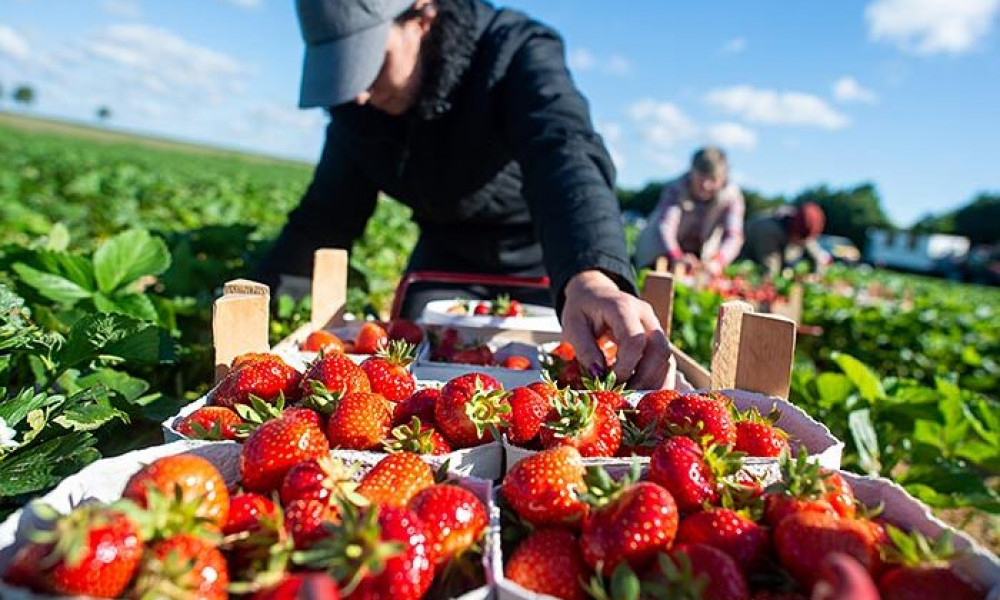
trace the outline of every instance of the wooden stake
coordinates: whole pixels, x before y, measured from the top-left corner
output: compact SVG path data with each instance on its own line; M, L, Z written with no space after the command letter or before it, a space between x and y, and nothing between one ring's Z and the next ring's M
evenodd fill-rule
M795 346L796 324L790 319L776 315L747 313L742 315L742 324L735 378L734 388L787 398L789 393Z
M213 305L213 340L215 352L215 377L218 382L228 372L230 364L235 357L248 352L269 352L269 296L257 294L230 294L218 298Z
M225 283L223 291L224 295L236 294L259 295L270 296L270 290L267 285L246 279L235 279Z
M330 326L338 326L343 324L344 307L346 303L347 293L348 263L348 251L341 249L324 248L316 251L314 257L314 265L312 287L312 298L311 323L315 331Z
M660 256L655 260L653 271L659 273L669 273L669 259L665 256Z
M646 278L641 298L652 306L658 320L668 339L669 339L671 331L673 299L674 295L674 277L667 272L648 272Z
M743 316L753 312L753 306L743 301L730 301L722 304L719 309L712 347L711 374L711 388L716 389L730 389L735 387L739 352L742 334Z

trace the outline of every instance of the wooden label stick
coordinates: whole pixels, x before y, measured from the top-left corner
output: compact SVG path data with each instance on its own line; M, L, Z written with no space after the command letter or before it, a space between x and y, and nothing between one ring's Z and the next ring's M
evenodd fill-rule
M668 273L651 272L647 274L641 296L642 299L651 305L657 318L667 337L669 339L671 330L674 289L674 277Z
M213 340L215 352L215 373L216 381L220 380L229 371L229 366L235 357L248 352L269 352L269 297L257 294L230 294L218 298L213 305Z
M740 345L744 314L753 313L753 306L743 301L730 301L722 304L719 309L712 347L711 376L711 388L716 389L729 389L735 387L736 381L737 361Z
M653 271L659 273L669 273L669 259L665 256L660 256L655 260Z
M776 315L764 314L744 314L736 369L735 388L786 398L788 397L794 354L796 334L796 323L790 319Z
M232 294L238 294L259 295L270 296L270 290L267 285L247 279L236 279L224 283L223 293L227 295Z
M335 249L326 248L315 251L312 287L312 296L311 323L314 330L321 329L329 325L336 326L342 325L347 295L348 261L348 251L341 249Z

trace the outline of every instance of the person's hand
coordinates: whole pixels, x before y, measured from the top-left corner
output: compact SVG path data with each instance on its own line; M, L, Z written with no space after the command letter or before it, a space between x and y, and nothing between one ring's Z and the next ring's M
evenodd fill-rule
M695 255L691 253L686 253L682 259L682 262L687 265L689 272L696 272L701 269L702 264L700 259Z
M617 358L614 368L617 381L627 381L631 389L659 389L673 384L675 364L666 337L650 304L620 290L613 280L599 270L589 270L577 274L569 280L564 290L565 300L562 316L563 338L573 346L582 365L588 369L592 366L603 368L605 364L603 354L594 340L607 331L618 345Z
M706 261L703 265L705 269L708 273L714 277L717 277L721 275L724 269L724 266L721 260L718 259L718 257L714 257L711 259Z

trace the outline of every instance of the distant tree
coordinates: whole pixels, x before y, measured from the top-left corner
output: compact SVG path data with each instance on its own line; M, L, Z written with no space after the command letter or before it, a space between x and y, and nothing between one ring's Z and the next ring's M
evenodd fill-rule
M658 202L661 191L665 182L649 182L642 188L638 190L634 190L618 189L618 197L622 210L631 210L646 215L652 212Z
M968 237L973 244L990 244L1000 242L1000 194L980 193L970 203L959 209L954 214L954 233Z
M26 108L35 102L35 92L33 88L27 85L20 85L13 91L13 98L17 103L21 104Z
M744 196L747 220L757 214L771 211L787 203L786 198L782 195L771 197L766 196L752 189L745 188L741 190Z
M112 112L110 108L102 105L97 109L96 114L98 120L103 123L110 119L112 115Z
M882 208L880 198L874 184L864 183L851 188L840 190L829 189L826 185L805 190L796 196L794 203L800 205L809 202L817 203L826 213L826 233L848 237L860 248L864 248L867 238L867 229L872 228L893 228Z

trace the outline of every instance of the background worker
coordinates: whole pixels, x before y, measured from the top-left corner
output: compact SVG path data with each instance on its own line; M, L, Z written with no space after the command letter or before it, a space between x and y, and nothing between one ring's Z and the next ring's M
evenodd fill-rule
M704 147L694 153L689 171L680 177L664 185L659 200L637 242L635 263L638 268L650 267L660 256L667 256L672 267L679 264L693 271L703 269L717 275L738 256L743 243L744 199L739 187L728 180L729 170L727 157L721 149L714 147Z
M800 206L785 206L773 212L755 217L748 222L745 229L746 240L740 258L751 260L761 266L768 276L776 277L786 268L801 260L808 261L814 273L821 273L831 261L829 254L821 248L817 240L825 226L825 215L821 207L813 203L806 203Z

